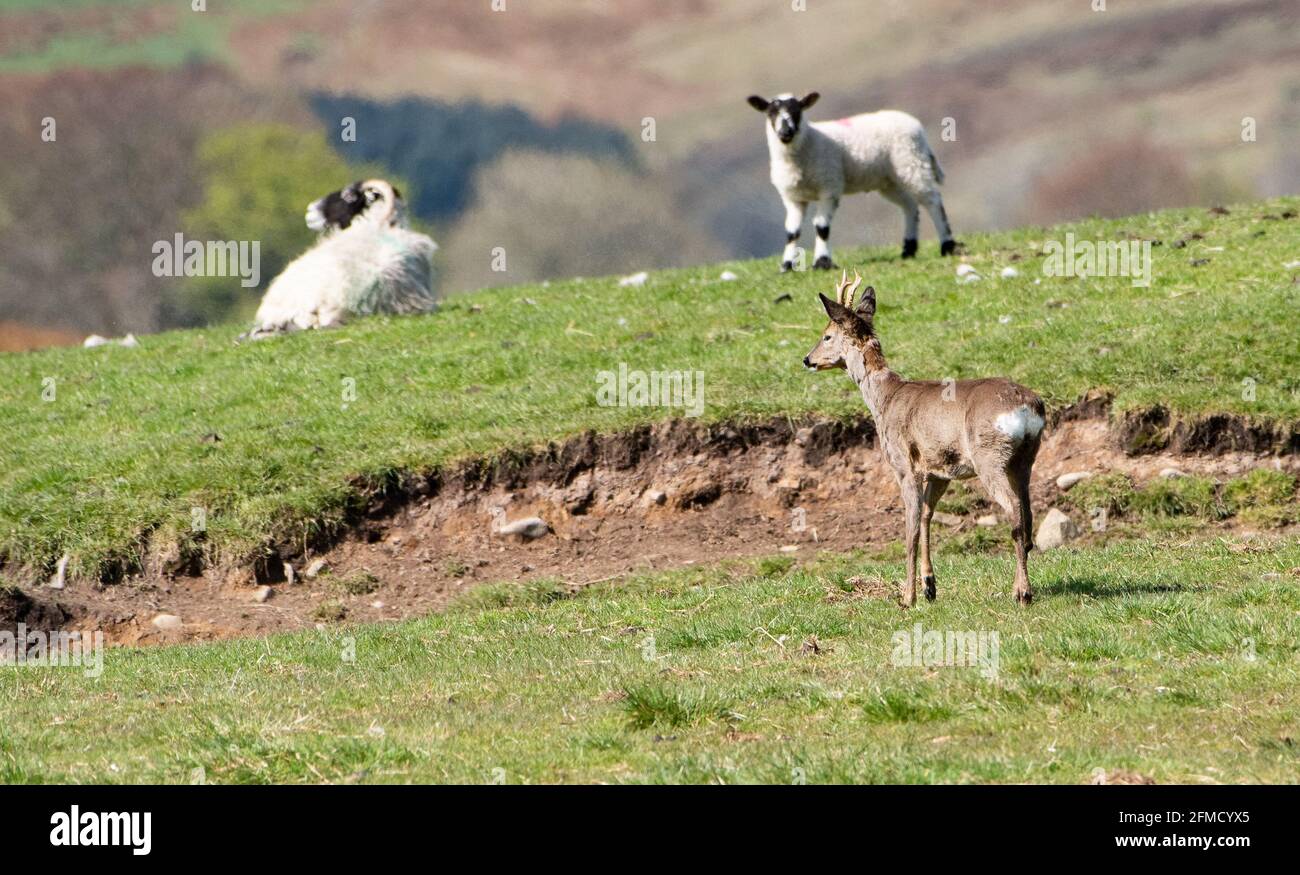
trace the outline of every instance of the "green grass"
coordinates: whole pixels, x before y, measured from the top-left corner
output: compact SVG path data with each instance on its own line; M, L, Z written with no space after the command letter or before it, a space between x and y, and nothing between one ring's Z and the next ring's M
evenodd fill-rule
M367 320L346 328L235 347L236 327L146 336L138 350L112 347L0 355L0 558L15 567L46 572L66 552L74 574L96 576L139 567L149 549L174 545L218 559L246 559L274 540L300 543L339 523L364 489L392 486L403 473L542 444L591 429L609 433L680 413L657 407L599 407L596 372L620 367L703 371L705 422L778 416L857 416L866 413L856 389L843 374L808 374L800 363L825 321L815 293L830 290L832 277L820 272L777 274L775 254L769 259L656 273L641 289L620 288L608 277L495 290L456 298L431 317ZM920 260L904 262L890 249L840 250L841 263L860 268L879 293L878 328L892 366L913 379L1009 375L1063 405L1098 387L1113 391L1120 410L1164 403L1179 417L1219 411L1284 422L1300 420L1300 351L1293 320L1300 290L1282 264L1300 257L1300 220L1263 220L1300 207L1296 198L1239 206L1220 218L1200 209L966 237L970 260L988 279L968 286L955 282L954 263L925 246ZM1080 239L1124 239L1130 234L1159 239L1151 287L1135 289L1127 278L1069 279L1041 276L1040 246L1070 230ZM193 532L194 507L206 513L206 531ZM1018 278L997 278L1017 253ZM1170 244L1195 232L1204 236L1179 249ZM723 268L737 272L739 282L718 281Z
M1284 505L1292 501L1296 494L1297 477L1289 473L1259 467L1243 477L1232 480L1224 487L1224 500L1234 509L1275 505Z
M844 592L850 574L899 580L902 562L827 555L779 573L773 565L741 561L454 610L403 624L356 627L331 624L321 631L204 645L111 650L97 680L75 669L0 668L0 782L409 782L1086 782L1097 769L1134 771L1162 782L1292 782L1300 770L1300 544L1169 539L1036 553L1031 567L1039 597L1028 610L1012 604L1010 555L938 555L939 601L904 612L888 600ZM998 633L997 668L897 665L897 635L922 631Z
M1149 524L1181 518L1212 522L1236 516L1246 523L1269 528L1279 527L1300 518L1300 508L1297 504L1296 477L1287 472L1261 467L1220 484L1212 478L1197 476L1152 479L1139 488L1127 474L1112 472L1087 479L1074 486L1064 497L1064 503L1091 516L1102 509L1109 515L1139 519Z
M322 579L325 586L341 595L359 596L372 593L379 587L379 579L371 573L366 571L354 571L347 574L339 576L328 574L323 575Z

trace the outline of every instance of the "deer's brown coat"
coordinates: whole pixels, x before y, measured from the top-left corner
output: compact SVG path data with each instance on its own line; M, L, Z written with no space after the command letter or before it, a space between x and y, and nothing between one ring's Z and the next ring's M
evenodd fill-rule
M933 600L937 593L929 546L930 522L935 508L951 481L977 477L1011 520L1016 555L1015 598L1025 604L1033 599L1026 563L1033 539L1029 484L1045 421L1044 403L1033 391L1004 378L951 381L908 381L889 369L874 331L875 289L867 287L856 309L852 299L862 280L859 275L854 282L842 277L835 300L820 296L830 320L820 341L804 359L805 366L819 370L844 368L856 382L873 416L880 446L898 482L903 501L906 526L907 574L901 598L905 606L915 605L918 551L927 600Z

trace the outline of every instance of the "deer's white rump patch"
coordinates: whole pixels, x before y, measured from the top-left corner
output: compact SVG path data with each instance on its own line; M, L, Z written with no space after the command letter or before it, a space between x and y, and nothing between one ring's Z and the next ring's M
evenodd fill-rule
M1016 409L1002 414L997 417L994 424L996 429L1018 443L1026 437L1037 437L1042 430L1045 424L1044 418L1035 413L1026 405L1022 405Z

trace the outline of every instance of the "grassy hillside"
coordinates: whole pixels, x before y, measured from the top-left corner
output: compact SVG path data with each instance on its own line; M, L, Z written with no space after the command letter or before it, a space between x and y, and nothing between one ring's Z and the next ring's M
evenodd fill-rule
M1290 782L1300 768L1300 598L1295 587L1300 547L1235 541L1187 542L1181 539L1037 554L1032 568L1040 597L1031 609L1016 608L1009 595L1011 560L939 553L940 601L904 612L878 595L902 574L901 562L830 556L796 569L784 558L639 578L567 596L542 585L481 590L458 610L401 625L360 627L199 646L111 650L97 679L77 669L3 668L0 782L715 782L1080 782L1150 779L1163 783ZM986 646L975 664L907 665L895 636L914 633L983 632Z
M856 415L865 411L853 385L843 374L807 374L799 363L825 323L815 293L831 290L832 278L823 272L777 274L773 258L660 273L639 288L622 288L609 278L500 289L463 296L428 318L367 320L341 330L235 346L236 329L178 332L144 338L139 349L111 347L0 355L0 554L12 568L47 569L66 552L77 574L138 566L147 546L183 541L218 558L245 558L272 538L297 538L336 519L356 493L357 477L379 484L395 472L538 444L590 429L607 432L679 415L679 409L598 406L598 371L628 368L703 371L706 421L777 415ZM1112 390L1121 409L1164 403L1181 416L1220 411L1289 422L1300 419L1300 349L1296 343L1297 270L1283 265L1300 258L1300 198L1236 206L1225 216L1198 209L965 238L969 260L986 279L962 285L931 242L914 262L900 262L895 249L840 250L840 263L859 268L879 292L878 328L893 367L913 378L1009 375L1062 405L1097 387ZM1135 288L1127 277L1082 279L1043 276L1040 248L1071 231L1081 240L1157 239L1151 287ZM209 529L200 543L190 531L193 507L204 508ZM1001 268L1015 264L1019 276L1000 279ZM734 283L718 279L724 267L740 276Z

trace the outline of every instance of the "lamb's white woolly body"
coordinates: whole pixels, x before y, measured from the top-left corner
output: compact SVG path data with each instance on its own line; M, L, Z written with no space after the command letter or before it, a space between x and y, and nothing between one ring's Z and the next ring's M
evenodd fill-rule
M272 282L258 310L252 336L299 329L323 328L339 324L350 317L377 314L407 314L432 310L435 306L432 259L437 247L431 237L406 229L404 214L397 205L358 216L346 228L328 227L316 245L289 264Z
M804 216L809 205L815 205L814 224L817 234L815 253L817 267L831 267L830 224L843 194L876 191L901 208L905 214L904 258L916 254L920 206L926 207L940 236L942 253L949 254L955 247L938 188L944 177L919 121L909 114L888 109L827 122L805 123L780 107L800 102L784 94L768 104L771 123L765 126L770 158L770 177L786 208L787 247L783 256L783 269L792 268ZM782 126L795 129L791 141L784 143L778 132ZM801 102L809 107L817 98L811 94Z
M781 143L773 129L767 128L773 185L784 195L810 203L831 195L899 189L920 194L942 182L942 173L931 153L923 128L918 120L902 111L884 110L834 121L811 123L804 135L788 145Z

